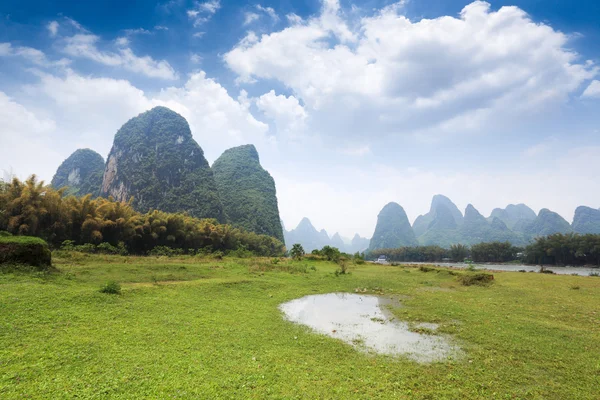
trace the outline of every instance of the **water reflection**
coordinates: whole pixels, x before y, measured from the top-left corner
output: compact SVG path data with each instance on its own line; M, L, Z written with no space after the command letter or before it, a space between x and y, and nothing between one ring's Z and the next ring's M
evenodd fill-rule
M311 295L282 304L280 308L288 320L308 326L317 332L336 338L359 348L373 351L383 354L395 355L400 354L420 362L440 361L458 353L458 349L450 343L446 337L433 334L425 334L410 331L407 323L395 320L387 307L394 301L384 297L343 293L332 293L320 295ZM427 330L434 331L438 326L434 324L427 324Z

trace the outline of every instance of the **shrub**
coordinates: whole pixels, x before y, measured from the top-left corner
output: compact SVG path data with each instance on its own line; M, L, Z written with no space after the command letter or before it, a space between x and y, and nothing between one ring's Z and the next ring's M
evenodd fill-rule
M47 243L40 238L24 236L2 236L0 239L0 264L18 264L34 266L40 269L48 269L51 265L51 253Z
M0 231L0 237L4 237L11 236L13 235L9 232L5 231Z
M97 253L106 254L123 255L127 255L128 253L123 242L119 242L118 246L114 246L109 243L105 242L103 242L96 246L96 251Z
M305 252L301 244L297 243L293 245L291 251L290 249L290 254L292 258L296 260L300 260L304 257L305 253Z
M121 286L118 282L112 281L108 281L105 285L101 287L100 291L101 293L112 294L121 294Z
M183 255L184 253L183 249L177 248L173 248L166 246L157 246L148 252L148 255L153 256L165 256L169 257L174 256Z
M494 278L493 274L484 273L480 273L470 274L466 273L458 276L458 280L462 285L467 286L477 285L484 286L489 284L493 282Z

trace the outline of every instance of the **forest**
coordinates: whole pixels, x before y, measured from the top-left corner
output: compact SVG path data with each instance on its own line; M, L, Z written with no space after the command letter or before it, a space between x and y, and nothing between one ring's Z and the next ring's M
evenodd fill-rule
M600 266L600 234L586 234L582 235L573 233L563 234L558 233L547 236L536 237L529 245L522 247L515 246L508 242L486 242L468 246L460 244L451 245L448 249L438 246L416 246L374 250L367 254L367 258L372 259L384 254L388 260L396 262L439 262L444 260L458 262L468 259L474 262L487 263L497 263L517 261L527 264L556 265L562 266L567 265L591 265Z
M23 235L39 237L47 241L53 248L57 248L65 242L70 245L91 244L97 246L124 248L131 254L145 254L159 246L189 252L196 252L200 249L205 252L219 251L224 252L242 250L263 256L273 256L282 255L285 251L285 245L275 238L250 232L224 224L220 224L214 219L198 219L183 213L170 213L154 210L142 214L134 210L131 199L127 202L118 202L111 198L101 198L65 196L65 189L56 189L38 180L35 175L23 182L16 178L8 183L0 181L0 231L6 231L14 235Z

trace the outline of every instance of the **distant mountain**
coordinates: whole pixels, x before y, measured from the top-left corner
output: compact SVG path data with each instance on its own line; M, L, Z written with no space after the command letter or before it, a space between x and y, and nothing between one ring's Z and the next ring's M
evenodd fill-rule
M352 239L348 252L352 254L359 252L361 253L368 249L368 248L370 244L370 239L364 238L357 234L355 234L355 235Z
M424 245L438 245L444 247L448 247L453 244L460 243L460 238L458 228L459 227L454 214L448 206L446 202L432 202L432 209L427 216L430 220L425 232L418 237L419 244ZM462 214L460 214L462 223L464 223Z
M413 246L417 245L417 241L415 235L405 212L403 208L397 203L392 202L384 206L378 216L376 228L370 243L369 249L372 250L383 248L395 248L405 246Z
M296 243L301 244L305 251L305 252L309 253L313 250L318 249L330 244L330 239L327 233L323 230L320 232L316 230L308 218L303 218L296 228L286 233L285 238L286 246L289 250Z
M539 213L536 219L525 225L523 232L531 237L551 235L555 233L569 233L573 231L569 223L562 217L558 214L547 209L542 209Z
M331 237L330 242L330 246L337 247L340 251L345 252L346 250L346 245L340 235L337 232Z
M78 149L67 158L58 168L51 182L52 186L57 189L64 187L68 187L65 193L67 195L83 196L90 194L94 197L98 196L100 191L104 170L104 160L101 155L94 151L89 149Z
M509 204L505 209L497 208L493 210L488 220L491 222L494 217L499 219L506 224L507 228L513 229L516 224L524 225L526 221L532 221L536 218L536 214L531 208L524 204Z
M135 198L133 204L136 209L143 212L153 209L157 209L169 212L186 212L195 217L202 218L214 218L221 222L226 221L214 178L203 151L193 138L187 121L180 115L165 107L156 107L151 110L141 114L125 123L116 134L105 168L101 191L102 196L111 196L120 201L127 201L131 197Z
M447 197L439 194L434 196L431 203L430 210L427 214L418 216L413 224L413 230L416 237L418 237L426 233L430 226L437 216L440 218L446 218L446 214L449 214L454 222L452 224L448 218L443 223L448 226L444 227L437 223L437 229L454 229L463 223L463 216L458 207ZM438 216L437 209L442 208L441 215ZM448 228L449 225L455 226L451 228Z
M462 244L472 245L483 242L508 241L514 244L524 244L523 236L510 230L503 221L496 217L490 222L482 215L469 203L465 211L464 223L459 229L459 234L457 240Z
M572 228L574 232L582 234L600 234L600 210L584 206L579 206L575 211L574 219L572 224Z
M252 145L245 145L226 150L212 165L212 170L224 211L228 220L231 224L256 233L270 235L284 242L284 237L280 219L275 184L274 180L268 172L262 168L256 148Z

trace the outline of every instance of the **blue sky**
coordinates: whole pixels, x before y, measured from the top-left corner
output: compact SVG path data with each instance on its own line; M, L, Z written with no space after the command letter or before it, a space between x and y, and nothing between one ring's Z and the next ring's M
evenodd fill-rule
M0 6L0 169L13 170L20 178L35 173L48 181L62 160L78 147L90 147L106 157L117 129L130 118L154 106L164 104L185 116L210 163L229 147L252 142L258 147L262 163L276 179L281 214L288 230L306 216L330 233L371 235L380 209L391 200L403 205L411 220L427 211L431 197L439 192L448 196L462 209L470 202L486 216L493 208L523 201L537 211L547 206L570 220L577 205L600 207L600 160L600 77L600 4L594 1L536 0L475 2L451 0L367 1L185 1L4 1Z

